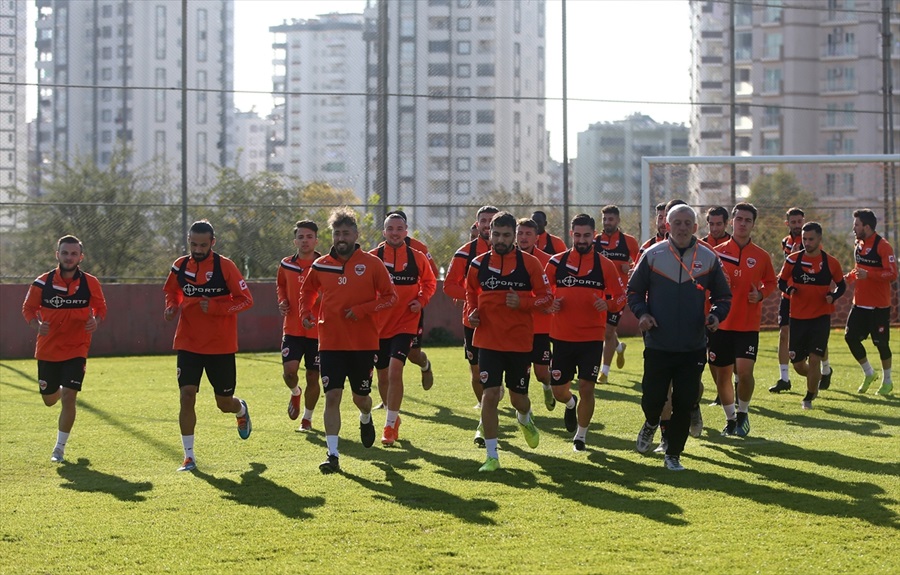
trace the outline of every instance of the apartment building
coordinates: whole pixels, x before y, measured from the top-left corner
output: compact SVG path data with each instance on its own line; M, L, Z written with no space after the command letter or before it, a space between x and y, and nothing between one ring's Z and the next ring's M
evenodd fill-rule
M0 202L7 202L15 199L17 191L26 191L28 175L27 170L27 139L25 91L26 73L26 3L14 0L0 0ZM17 216L15 211L1 210L0 215L0 229L16 225Z
M261 118L255 110L244 112L236 110L234 116L234 147L235 151L234 170L243 177L251 177L258 172L267 170L267 164L271 121L266 118Z

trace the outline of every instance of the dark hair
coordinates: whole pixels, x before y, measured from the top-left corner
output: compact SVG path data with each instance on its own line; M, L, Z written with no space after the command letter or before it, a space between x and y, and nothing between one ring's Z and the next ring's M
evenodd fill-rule
M61 237L58 241L57 246L58 251L62 244L78 244L83 252L83 243L75 236L70 234Z
M821 236L823 232L821 225L816 222L812 221L804 224L802 228L803 232L811 231L815 232Z
M674 207L678 205L687 205L686 201L679 199L673 199L666 203L665 208L666 214Z
M491 229L498 227L509 227L515 229L517 223L515 217L511 213L498 211L492 218L490 223Z
M758 211L756 207L752 204L748 202L738 202L734 207L732 211L732 215L736 214L740 210L744 211L748 211L752 213L754 223L756 220L758 215Z
M575 216L571 221L571 227L587 225L593 230L596 229L596 226L594 218L587 214L582 213Z
M708 209L706 215L706 221L709 222L710 221L710 217L719 216L723 217L723 221L727 224L729 217L728 211L722 206L715 206Z
M407 222L408 220L407 216L403 210L399 209L395 210L393 210L387 213L385 219L393 215L397 215L398 216L404 220L404 222Z
M210 234L211 238L215 238L214 230L213 227L209 221L205 219L203 219L194 222L189 229L189 233L194 233L203 234L207 233Z
M601 214L613 214L617 216L620 216L619 208L615 205L606 205L601 210Z
M293 232L295 236L297 232L301 229L308 229L312 231L317 235L318 231L318 227L316 223L311 220L301 220L296 222Z
M349 207L343 206L334 209L331 214L328 221L330 227L333 229L337 227L343 227L348 226L353 228L357 228L356 212Z
M656 206L655 208L657 212L661 212L665 210L666 206L666 204L661 202L661 203L656 204Z
M518 227L519 226L531 228L537 230L538 226L534 220L530 218L519 218L516 223Z
M786 211L785 217L788 219L792 216L797 216L797 215L806 217L804 211L798 207L792 207Z
M477 211L476 215L476 219L483 213L495 214L501 211L493 205L484 205Z
M856 210L852 214L854 218L858 218L864 226L869 226L873 230L875 230L877 225L877 218L873 211L869 209L864 208Z
M399 219L404 222L404 225L407 225L407 220L401 215L395 212L389 212L386 216L384 220L383 225L386 224L389 220L394 219Z

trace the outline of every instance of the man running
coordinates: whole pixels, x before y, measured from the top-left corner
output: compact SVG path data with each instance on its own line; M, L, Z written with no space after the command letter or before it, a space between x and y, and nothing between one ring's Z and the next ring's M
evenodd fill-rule
M538 235L536 239L536 244L537 248L551 255L562 252L566 250L565 242L559 237L549 233L546 229L547 223L547 218L545 212L541 211L535 211L531 214L531 218L537 225L537 231Z
M65 235L58 240L56 254L58 267L37 277L29 288L22 309L24 319L37 333L35 356L37 360L39 392L45 405L51 407L61 400L62 405L58 420L57 441L51 456L51 462L60 463L65 462L65 448L75 420L77 394L81 391L86 370L86 360L93 333L106 317L107 307L100 283L96 277L81 270L80 265L84 258L82 241L72 235Z
M732 236L727 232L727 227L729 216L727 209L721 206L716 206L708 209L706 216L708 228L708 234L704 237L700 239L712 248L713 248L731 239Z
M779 371L780 376L777 382L769 388L769 392L778 393L791 390L790 375L789 339L790 335L789 327L790 321L790 298L789 294L781 293L778 317L779 335L778 353ZM789 234L782 239L782 250L785 260L792 254L802 250L803 246L801 236L803 226L805 222L805 214L803 210L797 207L792 207L785 212L785 224L789 229Z

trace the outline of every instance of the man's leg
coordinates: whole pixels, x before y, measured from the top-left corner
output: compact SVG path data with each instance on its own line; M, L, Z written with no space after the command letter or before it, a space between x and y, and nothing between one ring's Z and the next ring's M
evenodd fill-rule
M300 400L302 392L299 386L299 360L292 360L283 362L283 379L291 394L288 407L288 414L291 420L295 420L300 414Z
M607 323L605 328L603 354L602 359L601 374L599 378L601 383L607 382L613 356L616 352L619 342L617 335L617 326Z

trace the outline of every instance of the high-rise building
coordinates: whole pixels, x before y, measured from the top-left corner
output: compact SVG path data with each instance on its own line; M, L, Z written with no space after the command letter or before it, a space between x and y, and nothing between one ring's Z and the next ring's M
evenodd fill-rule
M275 67L273 86L275 126L269 165L270 170L300 177L305 182L324 181L336 187L352 189L360 199L365 196L366 150L366 48L363 38L363 14L338 14L334 13L307 20L295 20L269 28L274 35Z
M16 190L25 191L27 187L27 135L25 94L26 72L26 3L15 0L0 0L0 201L6 202L14 197ZM0 228L15 225L16 221L15 213L4 210L0 214Z
M712 156L730 155L730 100L732 55L735 69L735 104L736 155L790 155L883 154L882 90L885 83L882 70L881 0L809 0L753 2L722 2L706 0L691 2L692 52L692 107L690 146L692 155ZM845 203L881 193L870 186L854 185L859 175L853 166L830 166L808 171L808 185L823 202ZM723 203L730 195L730 168L706 169L694 174L693 186L700 204ZM744 165L737 168L737 196L746 196L753 176L759 169ZM894 38L900 38L900 0L890 0L890 27ZM900 42L892 47L893 79L900 77ZM734 8L734 46L729 46L730 7ZM900 149L900 132L894 132L895 149ZM894 104L896 126L900 111Z
M640 204L641 182L641 158L645 156L682 156L688 154L688 128L682 124L656 122L647 115L634 114L623 120L591 124L588 130L578 133L577 160L575 164L572 204L590 206L613 204L636 206ZM667 197L684 197L687 190L687 178L683 177L664 184Z
M390 56L387 68L387 203L406 207L416 228L458 227L473 220L472 204L481 204L492 192L501 190L542 198L546 197L548 150L545 123L545 0L400 0L387 2L387 52ZM368 64L368 163L370 167L366 199L379 189L375 178L379 147L377 126L379 65L378 2L365 11Z
M168 177L175 177L181 170L182 1L178 0L37 0L37 60L39 92L38 119L38 151L42 167L56 161L71 163L77 158L93 157L100 168L108 167L115 151L125 145L130 153L126 165L131 170L156 162ZM211 165L230 165L233 160L233 60L234 13L233 0L193 0L187 3L187 116L188 182L193 190L213 184Z
M249 177L256 173L267 169L268 139L271 122L266 118L260 118L257 112L251 110L247 112L236 111L234 117L234 144L235 154L234 167L238 174L244 177Z

